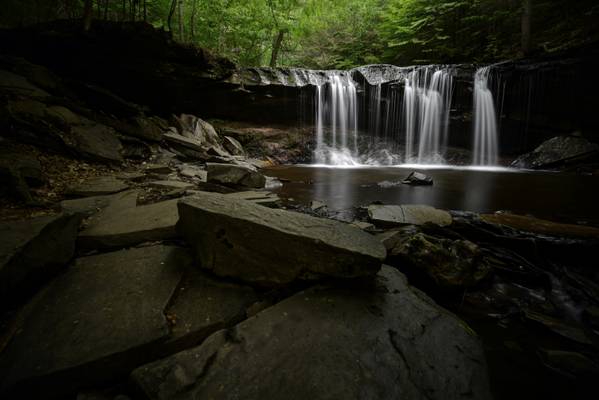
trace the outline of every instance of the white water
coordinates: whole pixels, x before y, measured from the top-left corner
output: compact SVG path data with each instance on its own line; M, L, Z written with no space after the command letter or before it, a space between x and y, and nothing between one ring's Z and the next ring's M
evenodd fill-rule
M493 97L488 84L490 71L490 67L483 67L476 71L474 79L474 97L473 101L474 125L473 165L486 165L490 166L497 165L498 159L498 132L495 107Z
M405 158L406 162L429 163L436 163L443 160L443 155L447 142L449 115L453 90L453 80L449 70L441 69L433 70L430 66L414 69L405 79L403 118L405 125Z
M349 73L332 71L327 73L325 81L317 86L317 93L315 101L316 123L316 134L317 140L314 158L317 163L321 163L337 165L356 165L358 153L357 131L358 127L357 92L356 85ZM325 135L325 130L331 131L329 136Z
M335 165L344 166L412 164L423 165L446 164L445 155L448 143L450 110L454 91L453 79L454 69L436 66L423 66L402 70L397 77L398 82L403 82L403 94L400 85L383 86L379 83L367 87L366 96L361 106L363 122L362 127L368 140L358 139L358 88L350 73L345 71L320 71L295 78L316 85L315 105L316 147L314 154L314 162L319 165ZM473 166L495 166L498 162L498 129L493 95L489 87L490 67L477 69L474 77L473 104Z

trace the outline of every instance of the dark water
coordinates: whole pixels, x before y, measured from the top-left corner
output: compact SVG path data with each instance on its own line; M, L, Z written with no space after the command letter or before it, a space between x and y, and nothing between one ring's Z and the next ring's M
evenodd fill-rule
M284 199L292 198L296 202L309 204L311 200L325 201L331 210L342 210L379 201L385 204L425 204L448 210L464 210L484 213L502 210L565 222L578 222L599 225L599 176L586 176L562 173L529 171L456 169L446 168L424 169L397 167L384 167L335 168L306 166L281 166L267 169L265 174L285 180L283 186L275 191ZM398 183L412 171L420 171L433 177L434 186L411 186ZM396 184L391 186L379 183L387 181Z

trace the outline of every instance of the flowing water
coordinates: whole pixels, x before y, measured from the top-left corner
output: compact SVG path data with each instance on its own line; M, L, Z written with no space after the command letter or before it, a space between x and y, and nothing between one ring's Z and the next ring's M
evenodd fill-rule
M498 135L496 114L493 96L489 87L490 66L479 68L476 72L474 82L474 108L473 112L474 116L474 132L473 165L497 165L498 159Z

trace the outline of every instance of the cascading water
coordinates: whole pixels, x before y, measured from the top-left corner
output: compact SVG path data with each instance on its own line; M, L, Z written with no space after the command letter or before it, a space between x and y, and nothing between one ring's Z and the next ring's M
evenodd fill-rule
M497 165L498 157L498 133L495 106L492 93L488 86L490 71L490 67L486 66L477 70L474 77L474 97L473 101L474 125L473 165L486 165L490 166Z
M449 70L438 69L431 73L432 67L424 67L414 70L405 78L403 116L405 123L405 162L430 163L437 163L442 162L444 149L447 143L449 116L453 91L453 80Z
M358 150L357 135L358 125L357 92L356 85L349 73L332 71L326 73L326 79L317 86L317 92L315 101L316 123L316 131L317 141L314 155L315 163L337 165L353 165L359 163L355 160ZM325 135L325 129L329 130L329 135Z

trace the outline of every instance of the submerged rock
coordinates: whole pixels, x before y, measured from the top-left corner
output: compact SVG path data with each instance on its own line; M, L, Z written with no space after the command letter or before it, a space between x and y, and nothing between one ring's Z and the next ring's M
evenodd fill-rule
M67 272L59 277L33 300L17 333L0 357L0 369L4 370L0 392L10 398L18 393L19 398L47 398L122 376L135 367L155 358L160 341L169 337L169 327L164 311L182 276L183 268L192 260L185 249L166 246L153 246L79 258Z
M409 174L407 178L403 179L401 183L405 184L414 185L431 185L433 184L433 180L430 176L417 172L414 171Z
M423 233L405 234L399 232L394 238L394 242L388 254L391 259L396 261L399 268L406 266L413 268L418 272L425 274L439 286L445 288L453 288L470 287L475 285L490 274L491 268L484 259L480 248L475 244L466 240L454 240L437 238Z
M577 136L557 136L544 142L533 151L517 158L511 165L511 167L533 169L554 168L580 157L587 155L599 153L599 145L588 141L587 139Z
M59 215L34 218L25 220L4 222L0 223L0 285L0 298L2 305L0 309L4 309L8 304L28 295L40 285L58 273L70 260L74 254L77 235L81 216L74 214L61 214Z
M208 182L229 185L236 185L254 188L264 188L267 179L260 173L252 167L232 164L208 163L206 164L207 172L207 178Z
M473 332L454 316L437 306L421 292L408 286L405 277L395 269L385 265L375 278L350 287L315 287L299 293L261 312L232 329L219 331L211 336L200 346L136 369L132 374L132 379L149 399L235 398L240 399L355 399L362 398L385 399L462 399L466 395L475 399L491 399L483 351Z
M452 217L448 212L424 205L385 205L373 204L368 207L368 213L369 217L374 223L378 225L390 227L409 224L420 225L427 223L431 223L443 226L452 224Z
M231 277L264 285L280 285L299 279L313 279L325 276L351 278L376 274L386 254L382 245L371 236L354 227L334 221L312 217L304 214L266 208L247 201L213 193L201 192L193 197L180 201L178 229L195 250L200 266L220 276Z

